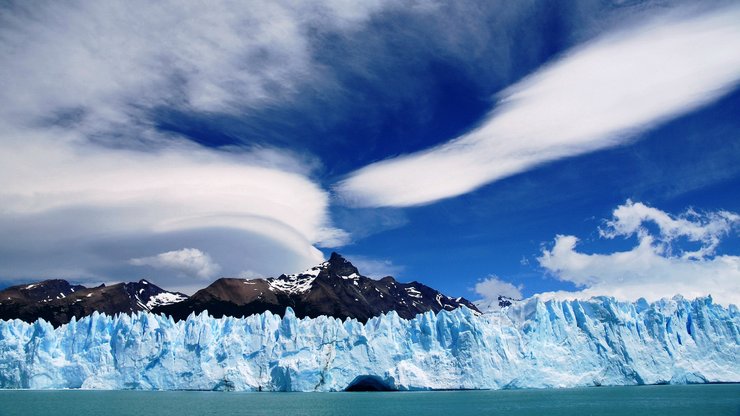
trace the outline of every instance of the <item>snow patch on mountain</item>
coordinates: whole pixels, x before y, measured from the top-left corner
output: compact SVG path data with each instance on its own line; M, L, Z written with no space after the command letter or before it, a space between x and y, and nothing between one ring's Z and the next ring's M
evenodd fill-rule
M304 293L310 290L311 287L317 276L308 275L304 274L305 275L295 275L283 276L276 278L267 279L270 290L276 290L291 294L295 294Z
M405 289L408 295L408 296L416 298L422 298L422 296L418 289L417 289L414 287L408 287Z
M310 291L313 283L320 273L325 270L330 266L330 262L324 262L320 264L304 271L300 273L285 275L275 278L270 278L266 279L271 291L281 291L290 294L301 294Z
M168 305L186 300L188 297L184 295L179 293L167 292L163 292L150 298L146 304L146 309L150 310L155 307L158 306Z
M356 273L352 273L348 275L340 275L338 276L345 280L355 280L359 278L360 276Z

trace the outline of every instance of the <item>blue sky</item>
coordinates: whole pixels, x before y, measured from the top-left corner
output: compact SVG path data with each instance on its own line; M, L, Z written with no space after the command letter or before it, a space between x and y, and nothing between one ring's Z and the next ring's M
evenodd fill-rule
M740 201L740 53L739 9L734 2L593 1L408 3L319 1L306 4L254 1L239 5L217 2L205 9L196 4L142 2L3 4L0 16L0 131L4 149L0 154L0 286L55 276L87 284L147 278L165 287L191 292L220 276L267 276L298 271L339 250L372 277L391 273L403 281L417 280L448 293L475 299L505 295L589 296L603 294L622 298L712 295L721 302L737 302L740 295L739 223Z

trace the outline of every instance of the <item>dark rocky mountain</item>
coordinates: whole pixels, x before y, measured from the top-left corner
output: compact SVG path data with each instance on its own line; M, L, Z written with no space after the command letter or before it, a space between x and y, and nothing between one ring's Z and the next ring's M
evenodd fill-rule
M214 317L231 316L240 317L269 310L274 313L283 314L287 306L292 307L298 317L314 317L325 315L341 318L354 318L364 322L374 316L394 310L403 318L412 318L418 314L429 311L452 310L463 305L475 311L479 311L474 304L463 298L452 298L418 282L400 283L390 276L377 280L362 276L356 267L337 253L333 253L328 261L302 273L263 279L244 279L222 278L196 293L187 300L173 304L155 307L152 312L172 315L176 320L184 319L193 312L198 313L206 310Z
M329 260L302 273L262 279L221 278L189 298L184 294L167 291L145 280L89 288L58 279L10 287L0 292L0 319L19 319L29 322L42 318L56 326L69 322L73 318L89 315L96 311L108 314L148 311L170 315L178 320L185 319L189 314L207 311L214 317L231 316L239 317L267 311L282 315L289 305L298 317L314 317L325 315L341 318L354 318L364 322L374 316L394 310L403 318L412 318L418 314L429 311L452 310L463 305L478 312L474 304L463 298L452 298L418 282L400 283L390 276L377 280L362 276L356 267L338 254L333 252Z
M187 295L167 291L145 280L134 282L88 288L80 285L72 285L65 280L53 279L32 284L13 286L0 291L0 319L19 319L29 322L42 318L56 326L69 322L73 318L89 315L96 311L109 314L149 311L156 307L186 300Z

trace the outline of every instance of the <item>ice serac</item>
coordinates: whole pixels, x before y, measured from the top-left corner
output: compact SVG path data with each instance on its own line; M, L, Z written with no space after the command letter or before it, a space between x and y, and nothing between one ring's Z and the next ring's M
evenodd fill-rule
M650 304L644 301L629 303L603 297L585 301L525 300L491 314L479 315L464 307L452 311L428 312L406 321L393 311L363 322L325 317L298 319L290 308L283 317L269 312L242 318L213 318L204 313L179 321L145 312L111 317L97 313L56 328L42 320L31 324L17 320L0 322L0 388L174 389L292 391L335 391L369 386L379 389L482 389L673 383L740 382L740 319L736 306L723 307L704 297L691 301L679 297Z

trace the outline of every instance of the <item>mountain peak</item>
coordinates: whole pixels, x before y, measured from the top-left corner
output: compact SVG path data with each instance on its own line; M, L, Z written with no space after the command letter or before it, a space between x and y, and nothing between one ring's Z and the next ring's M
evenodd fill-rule
M358 269L350 262L341 255L335 252L332 252L328 261L327 262L327 270L331 273L341 276L349 276L353 274L359 275Z
M330 255L329 262L336 261L341 261L346 262L347 260L340 254L336 252L332 252Z

